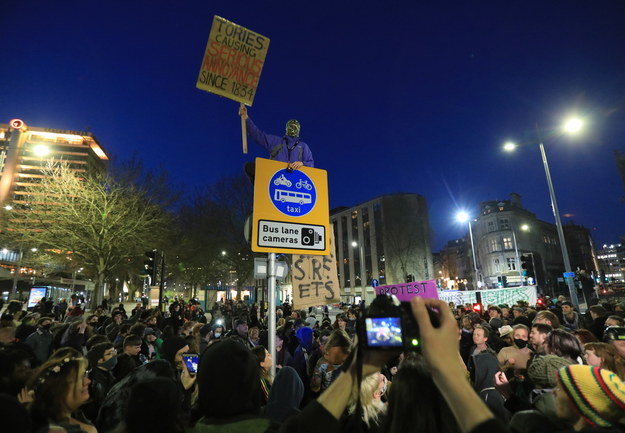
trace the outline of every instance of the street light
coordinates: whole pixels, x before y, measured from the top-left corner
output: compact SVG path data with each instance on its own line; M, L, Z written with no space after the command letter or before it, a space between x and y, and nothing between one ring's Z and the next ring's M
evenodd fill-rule
M473 260L475 276L476 277L475 282L475 290L479 289L479 278L477 265L476 258L476 253L474 245L474 239L473 241L471 222L469 216L466 212L462 211L456 215L456 220L462 223L468 222L472 252Z
M514 244L517 270L518 270L521 284L522 287L523 285L523 277L520 265L519 252L516 236L514 228L512 228L512 232ZM529 226L526 224L524 224L520 226L521 231L525 231L529 230Z
M365 264L364 261L365 260L364 256L364 252L362 243L363 242L359 243L353 240L351 244L353 248L359 247L359 253L360 259L359 261L360 265L360 269L357 271L360 273L361 291L361 300L365 300L365 294L366 274L366 270L363 272L363 268ZM363 274L365 275L365 283L363 283ZM356 272L356 269L353 270ZM355 292L354 295L355 298Z
M539 147L541 155L549 190L553 213L555 218L558 235L561 247L565 270L569 276L571 272L571 266L560 217L548 163L542 138L537 128L539 139ZM566 121L563 126L563 131L570 133L576 133L580 131L583 126L583 122L579 119L575 118L571 118ZM579 303L577 295L577 290L571 277L565 277L569 291L570 298L574 308L579 310ZM513 151L517 146L513 143L509 142L504 145L504 150L509 151Z

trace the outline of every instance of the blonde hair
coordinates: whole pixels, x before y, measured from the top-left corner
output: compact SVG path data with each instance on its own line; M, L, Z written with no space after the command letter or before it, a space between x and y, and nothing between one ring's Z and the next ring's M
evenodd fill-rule
M380 377L381 373L375 373L364 378L361 383L360 394L360 401L362 408L362 418L368 428L372 423L378 424L379 416L386 412L387 408L386 404L382 402L380 398L374 399L374 393L378 390L380 382ZM350 404L349 413L351 414L355 412L357 402L356 391L354 391L350 399Z

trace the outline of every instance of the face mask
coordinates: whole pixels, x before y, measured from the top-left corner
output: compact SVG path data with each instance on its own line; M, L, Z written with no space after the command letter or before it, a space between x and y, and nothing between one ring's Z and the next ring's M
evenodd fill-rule
M117 356L113 356L113 357L102 363L99 363L98 366L108 370L110 370L114 369L117 364Z
M298 121L296 120L289 120L286 125L286 135L292 137L298 137L300 132L300 125Z
M221 333L214 333L214 337L217 338L219 338L221 335Z
M527 347L528 343L528 341L520 339L514 339L514 344L520 349Z

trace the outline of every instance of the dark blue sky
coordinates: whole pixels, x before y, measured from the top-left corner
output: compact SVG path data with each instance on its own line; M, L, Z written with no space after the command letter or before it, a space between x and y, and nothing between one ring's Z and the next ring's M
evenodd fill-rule
M301 138L312 147L317 167L329 170L330 206L353 205L385 193L414 191L427 197L436 250L449 240L463 235L465 229L454 222L456 210L466 208L475 215L482 200L506 199L511 191L522 195L524 206L546 221L553 222L546 182L537 145L510 155L499 150L505 139L524 139L535 145L535 123L546 129L556 126L570 112L586 117L587 133L574 139L556 136L545 141L561 213L574 215L573 220L592 229L596 244L616 242L625 232L625 193L612 156L614 149L625 150L625 3L621 1L475 1L425 2L403 1L203 1L197 0L67 1L3 0L0 18L0 39L4 48L0 79L0 123L16 117L34 126L80 130L88 126L109 153L123 160L136 152L149 167L166 167L178 184L191 193L225 175L241 172L244 162L265 154L251 143L250 155L242 155L238 103L196 89L195 84L212 20L215 13L272 39L254 105L248 110L255 123L267 132L283 134L285 121L296 117L302 124Z

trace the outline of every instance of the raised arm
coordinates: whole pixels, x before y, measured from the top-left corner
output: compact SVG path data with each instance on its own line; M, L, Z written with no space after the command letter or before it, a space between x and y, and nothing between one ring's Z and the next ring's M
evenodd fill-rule
M242 118L246 120L246 124L247 132L251 139L259 145L269 152L277 145L283 142L282 137L274 136L276 135L267 134L259 129L253 122L249 117L246 107L244 105L239 107L239 114Z
M448 306L444 301L415 297L412 301L412 311L419 324L422 342L422 352L431 369L434 381L454 414L455 418L463 433L467 433L486 422L494 420L494 416L473 389L466 379L466 370L458 352L458 331L457 324ZM428 314L427 307L431 307L439 311L440 319L440 327L436 328L432 325ZM499 428L490 429L492 433L508 430L502 424Z

